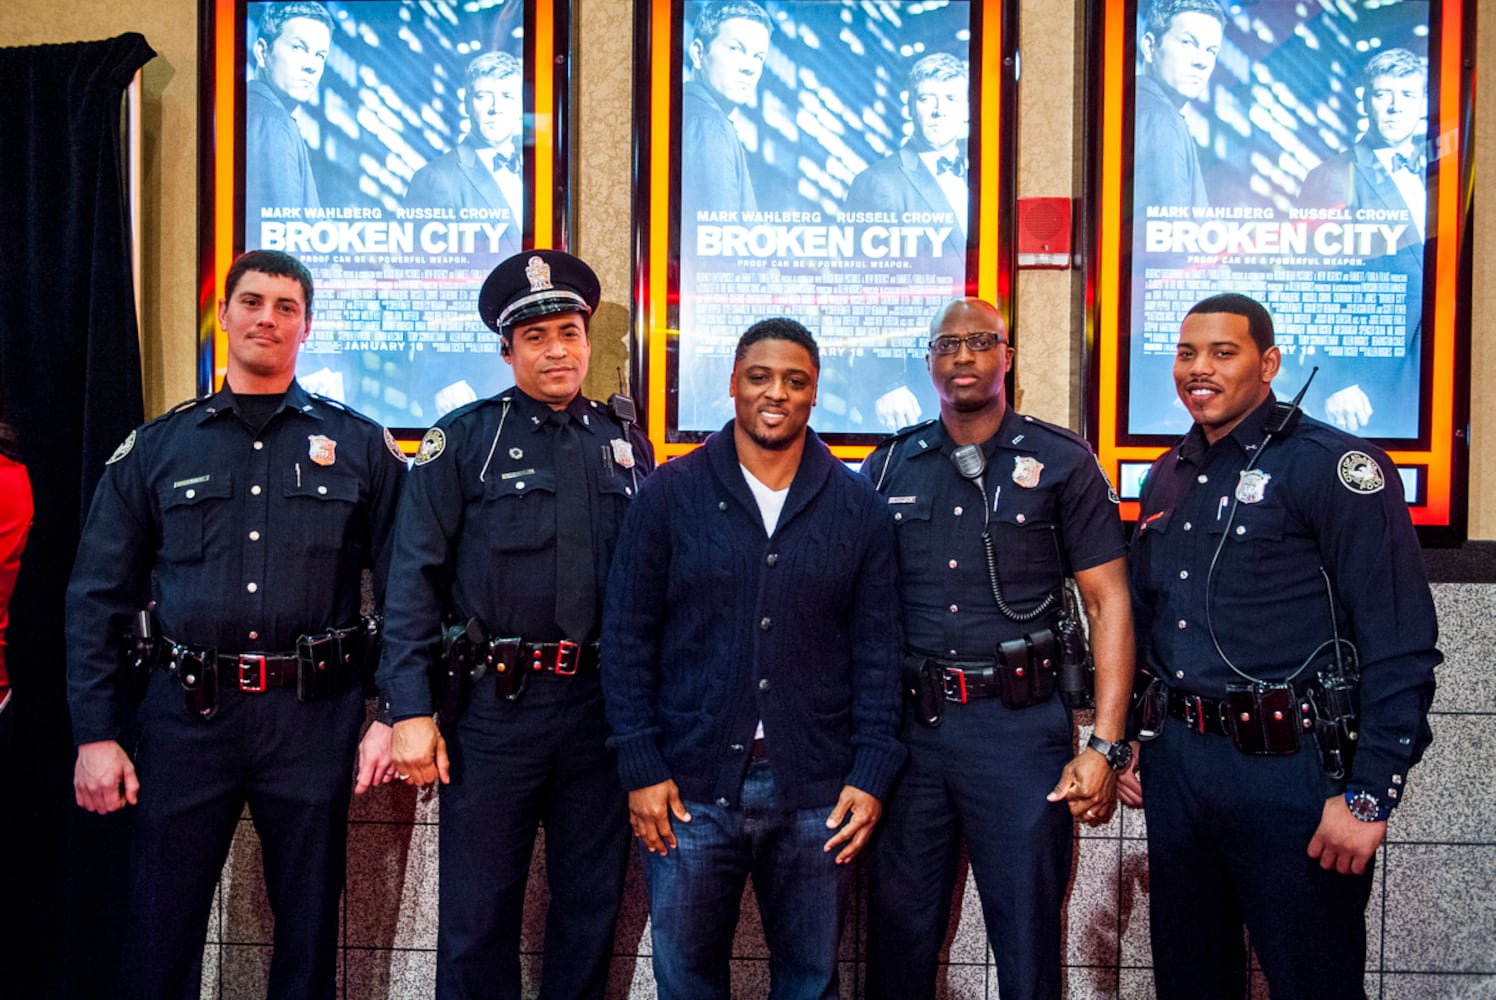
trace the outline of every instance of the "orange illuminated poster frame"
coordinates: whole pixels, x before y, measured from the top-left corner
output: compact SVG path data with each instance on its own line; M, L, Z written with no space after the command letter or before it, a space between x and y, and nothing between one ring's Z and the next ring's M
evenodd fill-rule
M753 321L783 314L804 322L822 348L818 403L810 423L840 458L859 461L890 428L938 414L923 360L929 318L944 300L969 293L997 302L1007 315L1013 284L1012 221L1016 76L1016 1L994 0L865 4L848 0L760 0L764 27L727 22L705 45L700 36L712 4L683 0L639 0L636 7L634 190L633 383L657 457L685 454L732 416L728 390L732 344ZM756 86L713 82L714 46L757 62ZM956 138L938 119L954 113L961 121Z
M1305 412L1349 427L1386 448L1401 470L1414 521L1426 543L1450 542L1464 536L1469 394L1469 267L1473 10L1454 2L1309 4L1277 0L1222 4L1225 21L1207 81L1169 75L1146 22L1150 3L1108 0L1089 6L1090 177L1087 243L1087 430L1105 469L1122 492L1124 517L1137 518L1137 487L1149 464L1189 428L1189 417L1173 403L1172 344L1184 309L1214 291L1243 291L1270 305L1286 363L1274 389L1285 399L1297 392L1315 365L1321 368L1306 398ZM1384 81L1420 78L1409 66L1427 70L1426 114L1405 142L1417 151L1401 162L1372 148L1389 112L1368 102L1368 69ZM1426 212L1420 220L1392 198L1371 209L1372 166L1351 167L1380 156L1383 182L1402 165L1426 188ZM1194 159L1204 191L1162 165ZM1147 149L1134 149L1136 136L1147 136ZM1342 384L1364 389L1336 395Z
M524 248L570 246L571 13L569 0L515 0L459 5L377 0L323 0L319 3L200 0L199 391L212 392L223 384L227 347L215 313L230 263L245 248L285 249L307 263L315 286L312 335L299 357L298 378L307 388L339 399L390 427L408 446L447 409L501 389L508 377L494 338L477 317L477 290L494 263Z

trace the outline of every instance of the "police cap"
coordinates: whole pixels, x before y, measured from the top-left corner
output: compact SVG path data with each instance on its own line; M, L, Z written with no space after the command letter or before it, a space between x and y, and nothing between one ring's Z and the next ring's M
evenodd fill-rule
M555 313L580 312L590 316L599 304L601 292L598 278L586 263L568 253L547 249L535 249L511 256L496 266L485 281L479 296L479 312L485 324L501 335L522 321Z

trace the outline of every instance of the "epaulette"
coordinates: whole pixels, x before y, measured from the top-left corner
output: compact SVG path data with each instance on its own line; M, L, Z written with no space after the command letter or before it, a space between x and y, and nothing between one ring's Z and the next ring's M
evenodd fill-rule
M867 457L864 461L864 468L870 468L866 463L879 453L886 451L881 468L876 470L875 487L880 490L889 468L897 445L900 441L929 429L939 421L938 417L904 427L894 432L882 440Z
M308 391L307 395L312 399L318 402L329 406L383 430L384 425L360 411L349 406L345 403L332 397Z
M216 393L210 393L182 401L163 413L142 425L141 430L157 423L163 422L181 413L185 412L205 403L213 397Z
M1055 424L1027 415L1019 414L1026 424L1046 430L1058 436L1066 439L1082 447L1088 452L1094 452L1092 444L1083 436L1063 426Z
M898 440L924 430L937 423L940 419L936 417L925 421L903 427L893 432L881 441L876 447L881 448Z

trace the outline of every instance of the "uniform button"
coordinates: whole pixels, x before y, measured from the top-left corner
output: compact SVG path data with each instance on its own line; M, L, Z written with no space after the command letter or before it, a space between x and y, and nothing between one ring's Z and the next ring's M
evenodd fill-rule
M258 586L256 582L251 582L247 584L246 588L248 592L253 593L257 592Z
M759 623L760 630L767 631L772 628L772 621L769 616L764 616Z
M255 440L252 446L254 450L263 450L263 441Z
M1208 476L1202 474L1197 477L1197 483L1204 484L1208 482Z
M743 744L735 743L730 745L731 752L738 753L743 752L745 748Z
M624 491L626 496L632 496L632 487L625 487Z
M1389 788L1386 793L1387 797L1393 799L1398 798L1398 790L1395 788Z
M254 541L258 541L260 538L260 533L256 530L252 530L248 536L249 540Z
M894 516L896 521L902 521L903 517L902 513L897 513Z
M1183 526L1183 531L1188 531L1192 530L1192 525L1190 522L1186 522Z
M526 483L522 480L518 480L515 485L516 490L524 490Z
M187 499L191 499L195 497L196 493L194 489L188 489L184 494Z
M949 611L954 614L958 612L958 605L953 604L949 606Z
M1025 523L1026 518L1024 514L1020 513L1015 517L1015 521L1020 524Z
M1189 572L1186 570L1181 570L1178 577L1182 580L1185 580L1189 578Z
M726 511L728 507L727 501L719 501L718 506L719 511Z
M1182 630L1187 628L1187 622L1182 619L1177 621L1177 627Z
M1176 670L1176 678L1182 680L1185 676L1185 672L1182 670Z
M964 512L964 508L961 506L956 506L953 511L954 516L961 516Z
M774 566L777 564L778 557L778 553L770 553L766 558L767 565Z
M729 806L730 804L729 800L724 797L720 797L716 800L716 804L720 807L725 808Z
M261 494L262 490L260 485L253 485L250 490L251 494L257 496Z
M1235 531L1238 536L1244 535L1246 532L1245 526L1237 526Z
M320 495L324 495L328 492L326 486L318 486L317 491Z
M758 681L758 686L761 691L768 691L771 686L770 680L767 678L763 678Z
M252 630L247 633L249 640L256 640L260 637L258 631Z
M951 649L947 652L949 656L954 658L958 655L956 649Z
M958 563L956 559L951 559L948 564L949 568L954 569L958 568Z
M1402 785L1404 778L1399 774L1394 774L1391 779L1394 785Z

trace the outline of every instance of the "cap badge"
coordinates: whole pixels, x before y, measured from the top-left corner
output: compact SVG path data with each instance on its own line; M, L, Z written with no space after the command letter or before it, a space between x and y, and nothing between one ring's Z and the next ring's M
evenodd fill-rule
M530 287L530 291L535 292L552 289L551 270L548 264L539 255L531 256L527 263L526 276Z

